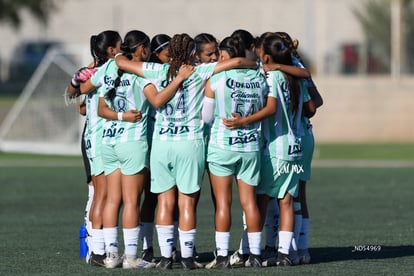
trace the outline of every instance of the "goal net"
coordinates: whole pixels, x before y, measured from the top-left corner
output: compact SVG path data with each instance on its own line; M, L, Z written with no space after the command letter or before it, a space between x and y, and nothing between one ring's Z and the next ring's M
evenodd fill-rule
M53 48L48 51L12 108L4 119L0 129L0 150L6 152L18 152L65 155L77 155L81 153L80 146L81 134L84 122L84 118L77 112L77 104L80 99L70 100L65 96L65 90L70 81L72 74L83 64L85 55L79 55L78 47L66 48L65 49Z

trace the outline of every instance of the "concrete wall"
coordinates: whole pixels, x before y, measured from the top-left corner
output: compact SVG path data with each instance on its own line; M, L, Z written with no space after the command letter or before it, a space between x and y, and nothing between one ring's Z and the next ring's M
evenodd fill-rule
M386 77L354 78L347 78L335 77L333 78L314 78L319 90L323 96L324 100L324 105L318 109L317 113L312 120L315 138L319 142L414 142L414 110L413 106L414 94L414 77L409 78L393 79Z
M352 10L362 5L360 0L263 0L256 1L246 0L155 0L148 1L138 0L119 0L115 1L99 0L57 0L58 8L51 16L49 24L44 26L35 21L27 12L23 14L24 21L20 29L14 29L8 24L0 23L0 36L2 43L0 50L0 57L4 62L8 62L16 46L24 40L58 40L65 43L82 44L88 49L90 36L107 29L118 30L123 37L127 31L134 29L142 30L150 36L160 33L172 34L186 32L193 36L203 32L208 32L221 39L229 35L236 29L245 29L256 35L269 31L285 31L300 40L300 49L313 63L314 72L322 73L328 68L335 70L335 65L339 64L338 53L341 44L345 42L357 42L362 40L362 33L358 22L353 15ZM329 59L330 64L326 64Z

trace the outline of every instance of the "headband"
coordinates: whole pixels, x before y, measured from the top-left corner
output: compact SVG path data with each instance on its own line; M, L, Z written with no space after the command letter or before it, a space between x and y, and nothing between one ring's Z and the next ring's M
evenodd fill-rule
M168 42L163 43L156 48L155 48L153 52L157 52L159 50L163 48L169 44L169 41L166 41Z

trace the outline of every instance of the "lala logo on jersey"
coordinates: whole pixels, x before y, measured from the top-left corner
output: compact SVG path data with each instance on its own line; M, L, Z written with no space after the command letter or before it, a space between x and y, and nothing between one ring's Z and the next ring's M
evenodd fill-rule
M123 133L124 132L124 128L122 127L118 129L117 128L113 128L105 129L103 131L103 136L101 137L110 137L112 138Z
M161 130L159 132L160 135L167 134L177 135L178 134L188 133L189 131L189 127L187 126L176 126L172 123L169 123L167 128L161 128Z
M288 150L288 154L290 155L297 154L302 152L302 148L300 144L295 144L293 145L289 145Z
M229 140L229 145L242 144L246 144L248 143L257 141L256 135L254 133L249 135L244 135L244 132L240 131L237 132L238 137L230 137Z

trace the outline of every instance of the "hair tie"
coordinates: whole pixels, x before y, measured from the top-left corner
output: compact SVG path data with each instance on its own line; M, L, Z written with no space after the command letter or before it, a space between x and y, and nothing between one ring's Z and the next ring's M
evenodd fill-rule
M283 43L280 48L280 50L283 50L287 48Z

